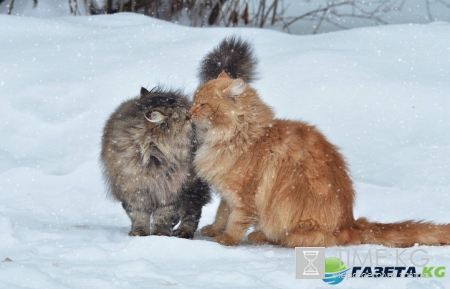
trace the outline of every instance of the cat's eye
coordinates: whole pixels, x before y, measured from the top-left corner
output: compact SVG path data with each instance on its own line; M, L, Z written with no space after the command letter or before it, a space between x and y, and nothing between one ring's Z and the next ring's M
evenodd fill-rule
M164 120L166 116L161 113L157 111L152 111L152 112L148 114L148 117L145 113L144 116L149 122L155 123L158 123Z
M207 104L205 103L207 102L204 102L200 103L194 103L194 106L201 108L202 107Z

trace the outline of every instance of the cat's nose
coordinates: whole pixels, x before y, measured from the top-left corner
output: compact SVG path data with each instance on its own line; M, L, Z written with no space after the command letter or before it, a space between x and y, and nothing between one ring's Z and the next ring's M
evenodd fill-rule
M189 111L187 115L186 116L188 119L192 121L192 117L195 112L195 110L193 106Z
M187 115L187 118L192 121L193 115L197 112L198 108L195 106L193 106L189 111Z

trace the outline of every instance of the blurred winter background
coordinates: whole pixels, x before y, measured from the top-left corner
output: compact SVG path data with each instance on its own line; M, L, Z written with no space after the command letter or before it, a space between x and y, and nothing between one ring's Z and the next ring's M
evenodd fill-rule
M45 17L49 15L85 15L108 14L123 12L134 12L143 14L159 19L194 27L229 27L233 26L244 27L255 27L279 30L294 34L312 34L365 26L393 24L422 23L427 23L435 21L450 21L450 0L0 0L0 13L40 17Z

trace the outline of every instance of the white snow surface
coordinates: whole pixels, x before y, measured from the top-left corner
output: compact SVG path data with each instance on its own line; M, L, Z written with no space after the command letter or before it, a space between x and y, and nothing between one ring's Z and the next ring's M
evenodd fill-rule
M138 94L141 86L151 88L159 84L185 90L190 96L198 85L197 71L201 58L225 37L236 33L253 42L259 61L259 80L254 84L263 99L275 109L277 117L303 120L316 125L341 151L348 161L358 194L355 206L355 217L365 216L379 222L393 222L408 219L422 219L444 223L450 220L450 24L441 21L430 24L388 26L356 29L313 36L295 36L261 29L203 29L178 26L136 14L118 14L109 16L79 17L68 16L41 18L0 15L0 260L11 259L0 263L0 288L331 288L324 281L295 279L295 249L267 245L258 247L245 241L236 247L224 247L197 233L194 240L155 236L145 237L127 237L130 222L120 204L107 198L98 161L102 129L107 118L121 102ZM342 281L339 288L450 288L450 271L444 278L392 279L356 278ZM450 247L420 246L429 253L430 266L445 266L450 270ZM218 202L217 197L204 208L200 227L212 222ZM374 244L346 248L352 250L387 249ZM327 248L327 257L336 254L337 247Z

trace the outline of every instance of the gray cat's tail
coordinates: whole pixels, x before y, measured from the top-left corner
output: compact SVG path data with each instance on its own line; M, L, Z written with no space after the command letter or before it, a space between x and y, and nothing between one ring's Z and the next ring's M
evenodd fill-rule
M241 39L240 37L232 36L224 39L219 45L206 55L201 64L199 71L200 82L203 84L213 79L216 79L221 72L225 71L231 78L235 79L241 77L248 83L249 83L256 79L256 71L257 59L253 53L253 49L250 43Z

